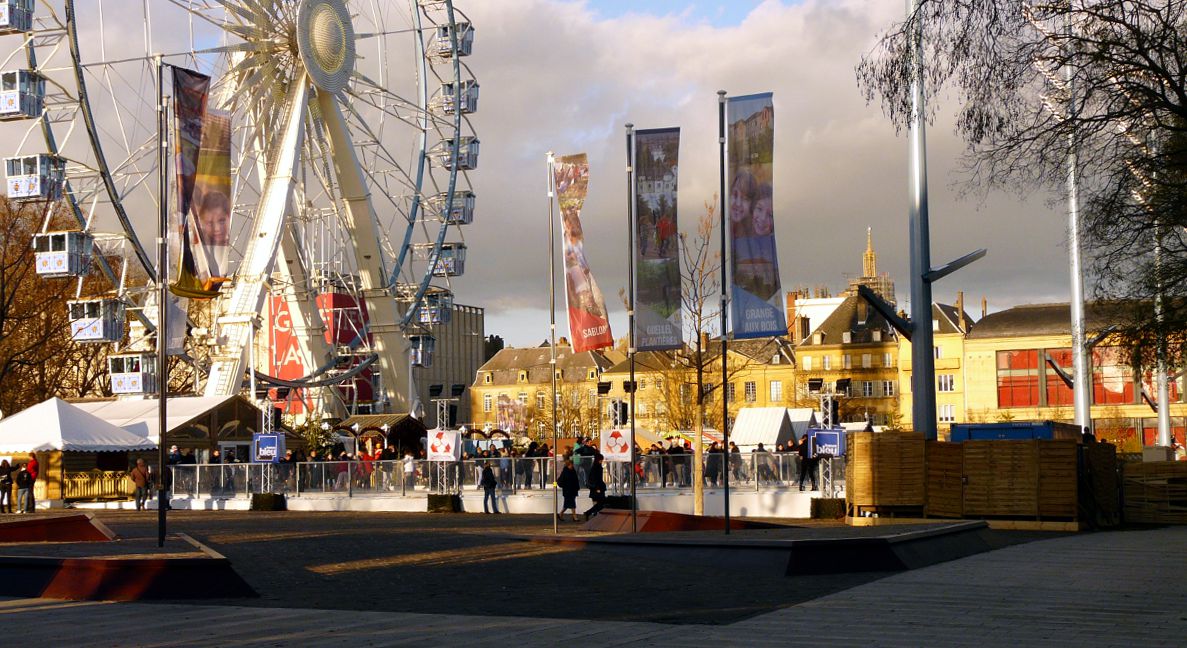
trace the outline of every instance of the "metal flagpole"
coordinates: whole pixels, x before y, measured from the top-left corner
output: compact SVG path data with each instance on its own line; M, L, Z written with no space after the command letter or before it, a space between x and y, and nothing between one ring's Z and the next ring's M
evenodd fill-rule
M1074 128L1068 132L1067 180L1069 243L1069 271L1071 282L1071 322L1073 365L1073 397L1074 423L1083 430L1091 428L1091 376L1089 372L1088 349L1085 339L1084 284L1081 260L1080 225L1078 202L1078 162ZM1074 77L1072 67L1068 65L1063 68L1068 92L1068 118L1073 119L1076 111L1074 92ZM1071 27L1070 18L1067 27L1070 37Z
M626 126L627 161L626 172L627 176L628 256L628 343L630 398L630 464L628 468L630 481L632 532L637 533L636 477L635 472L636 455L635 446L636 427L635 416L636 385L635 308L635 290L634 285L636 237L635 225L634 166L635 162L633 124L629 122Z
M728 307L726 207L726 115L726 91L720 89L718 93L719 105L719 192L720 202L719 211L721 280L720 313L721 353L722 357L722 402L723 414L722 429L724 449L723 484L723 494L725 534L730 534L730 496L729 475L732 458L729 446L729 408L727 388L728 374L727 341Z
M157 332L158 432L158 546L163 547L165 542L168 504L166 500L166 460L168 369L167 361L168 355L168 268L167 245L168 224L167 189L167 118L164 95L164 66L161 56L157 54L158 113L159 219L158 254L158 313Z
M548 181L547 179L549 250L549 289L550 311L550 367L552 391L551 397L552 449L553 456L551 460L553 471L553 518L554 534L559 534L558 483L560 468L558 462L560 455L558 445L556 358L555 265L555 226L554 205L555 183L554 172L554 155L550 150L547 155Z
M913 63L912 68L912 115L909 130L910 141L909 149L910 191L909 222L911 319L912 341L912 421L914 431L922 433L926 440L937 440L935 380L932 319L932 288L928 276L931 270L924 105L922 25L917 21L912 34ZM920 0L907 0L908 18L913 14Z

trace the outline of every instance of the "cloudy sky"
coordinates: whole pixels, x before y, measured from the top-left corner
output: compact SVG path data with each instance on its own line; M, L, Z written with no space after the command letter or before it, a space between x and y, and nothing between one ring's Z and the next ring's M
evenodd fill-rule
M486 307L486 329L515 345L539 344L548 335L546 153L588 152L591 163L590 193L583 215L589 261L609 303L615 335L625 335L625 314L616 292L626 284L625 156L624 123L640 127L681 127L680 229L690 231L717 187L716 90L738 95L773 90L776 104L776 228L784 288L824 284L836 291L860 271L866 227L872 227L880 268L896 279L900 303L907 302L907 142L884 118L878 105L867 106L855 83L854 67L879 33L902 14L902 3L882 0L722 1L712 0L474 0L459 4L477 25L475 51L470 63L481 84L481 103L475 122L483 148L478 172L474 176L480 213L465 235L470 251L467 276L454 283L461 301ZM961 289L974 316L984 295L993 310L1019 303L1067 300L1065 216L1040 195L1023 202L1006 195L964 199L953 170L961 147L943 118L928 130L933 264L938 264L984 245L989 256L935 286L936 300L951 301ZM558 310L558 331L568 328L562 305Z

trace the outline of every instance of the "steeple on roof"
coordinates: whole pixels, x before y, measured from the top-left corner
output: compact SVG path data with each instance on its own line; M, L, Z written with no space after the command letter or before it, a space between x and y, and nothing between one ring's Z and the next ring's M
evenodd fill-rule
M873 247L872 238L872 227L867 227L867 247L863 257L863 277L877 277L876 266L876 254Z

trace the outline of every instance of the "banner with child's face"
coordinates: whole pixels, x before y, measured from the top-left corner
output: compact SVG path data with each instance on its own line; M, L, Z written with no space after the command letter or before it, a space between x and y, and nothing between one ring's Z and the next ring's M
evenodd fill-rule
M771 93L729 98L727 105L727 138L729 154L727 172L729 182L727 207L730 248L730 287L733 334L736 339L786 335L786 320L782 304L780 280L773 223L773 102Z
M562 220L562 244L565 272L566 298L571 339L574 352L578 353L613 346L613 340L603 296L591 273L584 251L584 244L580 213L587 193L589 168L586 153L556 158L553 168L553 180Z

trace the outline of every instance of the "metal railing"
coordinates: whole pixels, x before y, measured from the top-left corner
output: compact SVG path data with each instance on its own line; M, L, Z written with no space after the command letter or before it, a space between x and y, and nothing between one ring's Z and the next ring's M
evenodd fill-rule
M404 461L334 461L272 464L193 464L173 466L173 497L222 498L248 497L253 493L284 493L294 497L332 495L341 496L422 496L428 493L454 493L480 489L482 470L489 465L501 491L516 493L550 488L554 480L556 460L549 458L502 457L454 462ZM792 453L751 453L726 456L705 454L704 487L713 488L723 486L723 463L728 465L731 488L759 491L797 489L801 474L799 456ZM642 455L636 465L637 490L650 492L693 488L693 455ZM609 462L604 463L604 477L611 495L629 494L629 462ZM844 459L831 459L831 482L835 496L841 496L844 483ZM592 458L575 463L581 488L586 490ZM816 476L804 475L804 487L821 486L819 465L811 465Z

